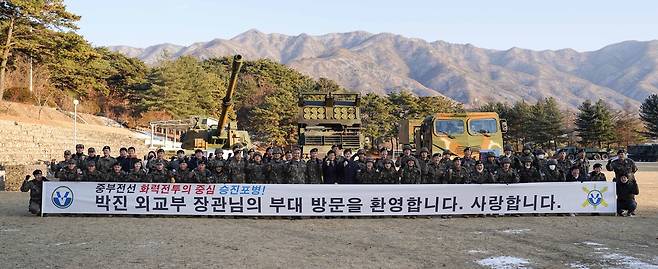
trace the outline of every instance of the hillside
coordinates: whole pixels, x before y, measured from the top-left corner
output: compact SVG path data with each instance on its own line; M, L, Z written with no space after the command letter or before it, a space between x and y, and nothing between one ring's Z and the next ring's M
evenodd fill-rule
M574 108L584 100L603 98L617 108L628 102L635 107L651 93L658 93L658 41L628 41L614 44L593 52L578 52L571 49L538 51L516 48L503 51L479 48L468 44L453 44L441 41L430 42L388 33L373 34L361 31L313 36L303 34L296 36L263 33L256 30L250 30L229 40L221 39L196 43L186 47L169 44L155 45L144 49L121 46L109 48L152 64L165 57L175 57L189 55L203 59L241 53L248 59L267 58L283 63L314 77L326 77L334 80L345 87L365 93L372 92L382 94L401 89L408 89L419 95L444 95L469 105L475 105L488 101L511 101L523 99L531 102L543 97L555 96L565 107Z

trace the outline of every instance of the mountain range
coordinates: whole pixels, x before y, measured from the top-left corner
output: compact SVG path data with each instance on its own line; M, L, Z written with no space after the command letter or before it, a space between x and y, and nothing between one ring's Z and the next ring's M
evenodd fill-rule
M269 58L316 78L325 77L334 80L345 88L364 93L385 94L394 91L407 90L421 96L442 95L463 103L468 106L476 106L491 101L512 102L518 100L533 102L541 98L554 97L563 107L573 109L587 99L593 100L604 99L617 109L626 105L637 107L649 94L658 94L658 40L648 41L626 41L610 45L596 51L580 52L570 49L536 51L516 47L506 50L496 50L481 48L468 44L455 44L442 41L431 42L389 33L374 34L362 31L329 34L314 36L303 34L292 36L274 33L266 34L256 30L250 30L230 39L219 39L183 46L165 43L144 48L121 46L112 46L108 48L142 60L149 64L155 64L162 59L188 55L204 59L241 53L247 59Z

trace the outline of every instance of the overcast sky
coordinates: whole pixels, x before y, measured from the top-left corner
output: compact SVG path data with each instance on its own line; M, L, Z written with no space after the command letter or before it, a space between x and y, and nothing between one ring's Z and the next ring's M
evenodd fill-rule
M109 1L65 0L69 10L81 16L79 32L96 46L125 45L141 47L162 43L171 43L183 45L220 38L227 39L252 28L267 33L279 33L293 35L304 33L315 35L336 32L362 30L374 33L387 32L433 41L441 40L453 43L469 43L479 47L497 49L507 49L517 47L540 50L570 48L582 51L596 50L604 46L626 40L649 40L658 39L658 1L610 1L548 0L544 1L526 0L438 1L334 0L327 1L277 0L262 1L236 0L229 1L197 0L117 0Z

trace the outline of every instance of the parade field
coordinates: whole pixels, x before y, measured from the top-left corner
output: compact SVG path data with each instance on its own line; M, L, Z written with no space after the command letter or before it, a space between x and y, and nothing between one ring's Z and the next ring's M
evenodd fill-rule
M639 206L636 217L595 216L540 216L470 218L456 217L450 219L420 217L416 218L390 217L338 218L272 219L200 217L64 216L36 217L27 212L28 195L24 193L0 192L0 237L3 243L0 247L0 264L5 268L217 268L225 267L302 268L314 267L333 268L355 267L378 268L594 268L658 268L658 166L654 164L640 164L637 176L640 185Z

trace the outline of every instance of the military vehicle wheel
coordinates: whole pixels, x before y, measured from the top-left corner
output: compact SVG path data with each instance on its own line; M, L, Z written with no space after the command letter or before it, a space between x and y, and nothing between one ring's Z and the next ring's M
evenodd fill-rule
M604 154L600 157L603 159L608 159L609 158L608 154Z
M575 155L571 154L570 154L566 157L570 160L573 161L575 159Z
M601 160L601 155L597 153L593 155L593 159L596 160Z

